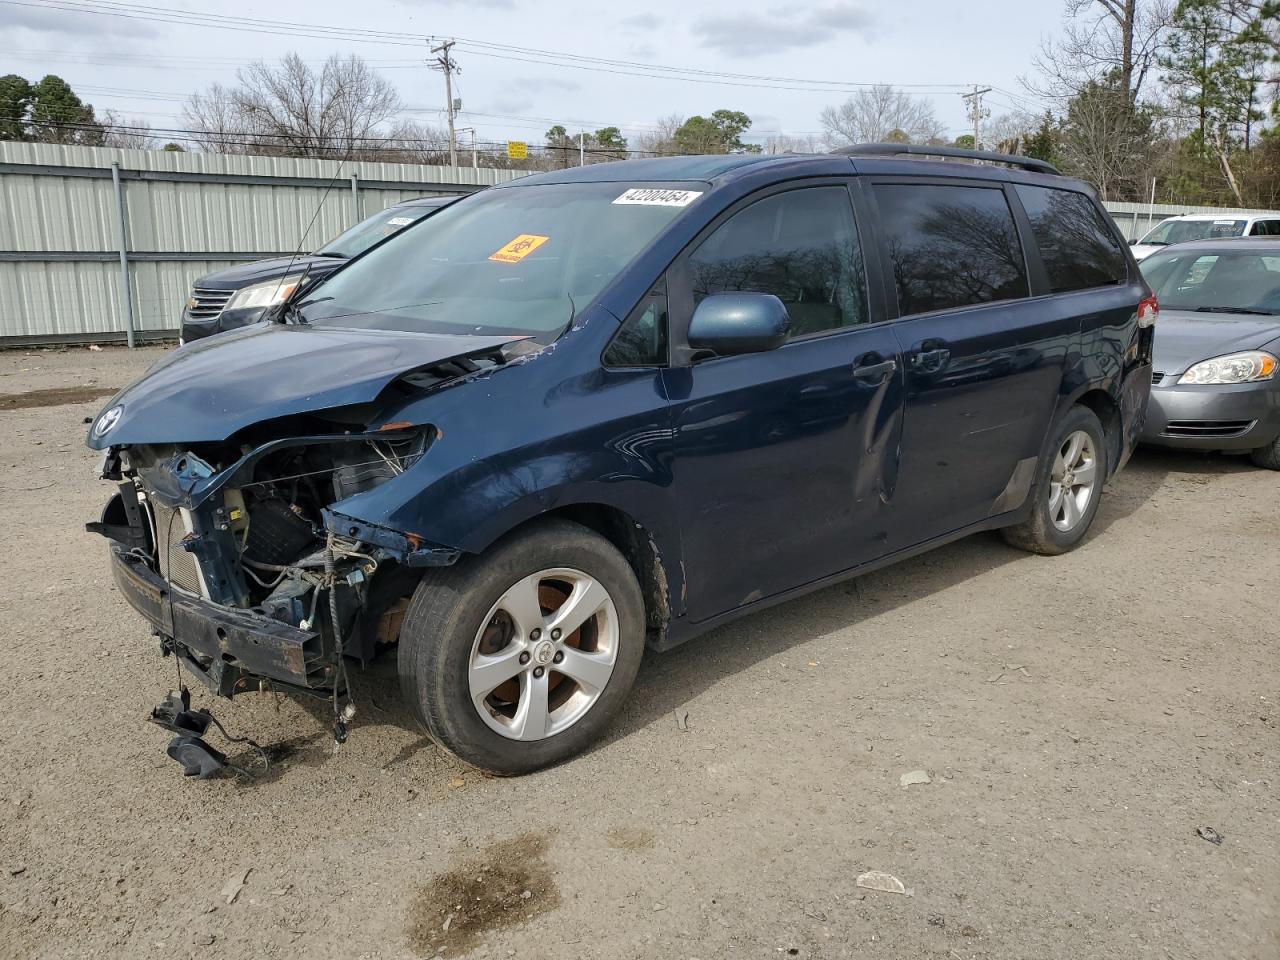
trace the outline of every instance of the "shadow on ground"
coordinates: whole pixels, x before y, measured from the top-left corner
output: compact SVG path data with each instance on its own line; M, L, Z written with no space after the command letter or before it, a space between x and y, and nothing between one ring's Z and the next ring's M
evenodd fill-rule
M866 620L923 599L1013 562L1053 562L1036 558L1006 545L997 533L984 532L881 570L851 579L715 629L686 645L662 654L647 653L630 700L601 746L629 735L694 699L717 683L795 646L859 625ZM1108 535L1111 527L1132 515L1170 480L1210 485L1215 477L1256 469L1243 458L1145 448L1138 452L1121 475L1110 482L1089 538ZM352 675L353 696L361 711L356 723L362 727L391 726L414 731L420 730L411 708L401 695L393 661L387 660L364 674L357 668ZM331 742L325 733L272 747L280 750L272 775L294 766L322 760ZM307 698L300 703L324 731L333 725L331 702ZM387 768L404 765L423 749L435 749L428 737L420 736L387 762Z

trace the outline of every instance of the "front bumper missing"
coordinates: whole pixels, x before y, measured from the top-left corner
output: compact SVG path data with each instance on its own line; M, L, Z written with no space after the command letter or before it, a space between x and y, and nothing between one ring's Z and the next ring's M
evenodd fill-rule
M321 633L304 630L251 611L222 606L169 585L121 543L110 543L112 574L124 598L153 626L165 651L173 653L216 694L228 697L251 688L260 679L308 693L327 696L333 689L333 667L325 656Z

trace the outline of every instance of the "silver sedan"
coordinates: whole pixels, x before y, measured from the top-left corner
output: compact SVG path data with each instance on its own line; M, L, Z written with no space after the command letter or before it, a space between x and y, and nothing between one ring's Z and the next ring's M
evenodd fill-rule
M1168 247L1142 261L1140 267L1161 306L1154 342L1153 386L1142 441L1169 447L1249 453L1256 465L1280 470L1280 293L1280 250L1275 242L1237 239L1185 243Z

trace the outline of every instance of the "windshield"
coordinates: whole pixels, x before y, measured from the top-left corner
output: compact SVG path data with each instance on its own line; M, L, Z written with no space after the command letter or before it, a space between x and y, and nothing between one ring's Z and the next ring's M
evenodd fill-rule
M1152 287L1162 310L1181 310L1202 312L1280 314L1280 255L1266 255L1244 251L1202 253L1170 251L1153 255L1139 263L1141 272Z
M1214 238L1244 236L1246 221L1241 219L1193 220L1182 220L1170 219L1160 224L1139 241L1140 244L1155 245L1166 245L1194 240Z
M400 207L393 206L367 218L344 232L316 251L317 255L352 258L363 252L381 240L418 221L439 208L435 206L422 206Z
M409 229L327 279L300 304L303 321L352 327L479 335L528 335L543 344L551 342L654 237L702 193L697 189L631 188L621 183L577 183L504 187L472 195L433 216L429 229Z

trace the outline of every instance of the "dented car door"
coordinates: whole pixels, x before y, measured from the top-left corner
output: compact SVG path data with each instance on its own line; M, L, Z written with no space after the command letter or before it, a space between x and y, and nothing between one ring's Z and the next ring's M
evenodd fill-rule
M776 351L727 357L689 357L689 363L666 371L675 431L675 489L688 582L688 615L695 623L841 571L884 553L890 525L888 501L896 473L897 436L900 427L903 375L897 340L875 312L847 185L836 183L756 194L728 210L672 271L672 303L686 330L690 313L704 297L727 292L769 293L781 299L790 317L790 340Z

